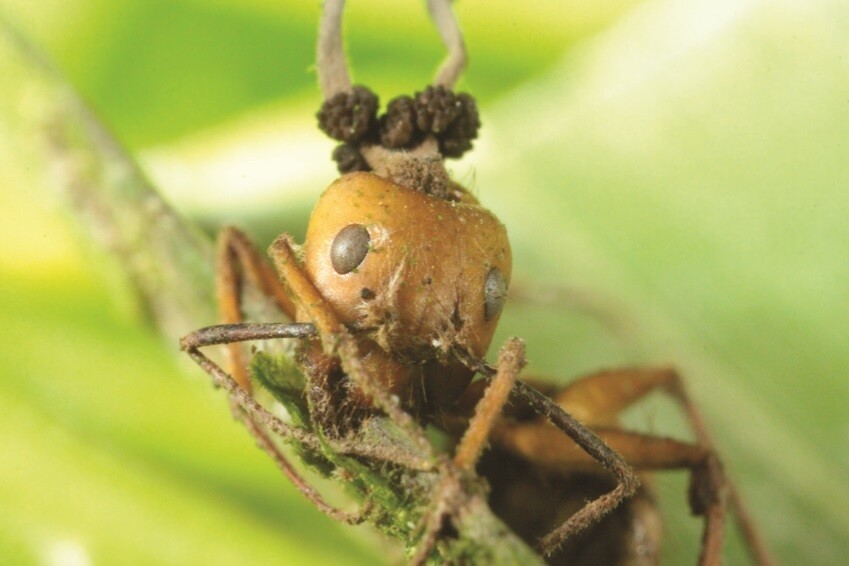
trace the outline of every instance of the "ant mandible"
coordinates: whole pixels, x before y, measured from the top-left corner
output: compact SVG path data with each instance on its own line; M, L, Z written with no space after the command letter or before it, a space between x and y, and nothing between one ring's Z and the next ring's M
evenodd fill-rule
M492 509L527 541L535 542L552 563L657 562L660 539L659 519L649 491L642 486L636 470L690 469L690 506L705 521L699 564L720 564L726 507L732 505L754 561L767 565L771 560L734 488L724 474L703 421L674 370L646 368L605 371L579 379L559 391L542 385L550 397L516 378L525 364L524 342L513 337L500 350L496 368L483 361L505 301L511 278L511 252L504 225L446 173L443 158L462 156L476 136L479 123L473 98L451 91L466 63L464 42L448 0L428 0L429 11L450 53L432 85L414 97L396 97L378 120L376 96L364 87L352 86L344 54L341 29L344 0L326 0L319 33L317 70L324 99L318 125L342 144L333 152L342 176L323 193L313 210L302 249L287 235L280 235L268 250L276 272L237 228L225 228L219 236L216 261L220 325L197 330L181 340L181 347L230 394L232 410L300 491L325 513L352 524L363 518L332 507L302 478L273 441L270 432L316 448L322 440L279 419L253 399L251 378L241 342L282 338L298 339L298 363L307 380L308 418L325 440L344 439L375 414L383 412L426 457L424 462L353 448L353 453L415 468L440 470L445 480L439 484L412 562L423 563L431 554L452 515L452 500L462 478L480 473L490 482ZM681 404L698 441L691 443L626 431L617 423L619 413L654 390L664 390ZM259 288L294 323L244 323L241 289L247 280ZM430 423L457 439L453 457L435 454L423 427ZM230 372L225 371L198 349L226 343ZM592 552L580 547L594 537L602 541ZM494 447L481 459L487 441Z

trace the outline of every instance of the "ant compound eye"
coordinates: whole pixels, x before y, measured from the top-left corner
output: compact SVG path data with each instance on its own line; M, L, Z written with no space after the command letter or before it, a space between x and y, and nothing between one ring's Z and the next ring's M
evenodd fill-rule
M493 267L489 272L486 278L484 289L484 315L486 320L490 320L498 315L501 311L506 301L508 288L504 277L498 268Z
M331 264L336 272L340 274L348 274L357 268L365 258L369 250L370 242L370 236L365 226L358 224L351 224L342 229L336 236L331 244L330 253Z

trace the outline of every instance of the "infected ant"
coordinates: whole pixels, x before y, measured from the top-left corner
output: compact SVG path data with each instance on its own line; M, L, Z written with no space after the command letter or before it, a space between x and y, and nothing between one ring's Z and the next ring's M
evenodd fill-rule
M414 97L397 97L379 119L377 98L366 87L352 86L343 52L341 26L344 0L326 1L318 41L318 72L324 103L318 117L321 129L342 143L333 153L342 174L321 196L312 213L304 245L298 248L289 235L280 235L268 250L276 272L238 229L227 228L218 236L217 283L221 325L201 329L183 338L181 347L230 394L232 410L301 492L326 514L351 524L364 520L364 514L350 514L330 506L301 476L273 442L272 433L320 452L322 444L344 445L347 455L440 474L412 561L421 565L432 555L439 540L449 536L465 484L479 473L491 487L490 502L498 516L553 563L658 563L660 521L650 493L634 470L688 469L692 472L689 496L692 512L705 518L699 564L720 564L726 508L731 503L755 563L772 562L732 484L726 479L704 424L675 370L651 368L610 370L582 378L559 390L539 385L549 397L517 378L525 363L523 342L513 337L500 350L496 368L483 361L505 302L511 276L511 250L503 224L445 172L444 157L458 157L470 148L479 124L474 99L451 91L465 65L465 47L448 0L429 0L430 13L450 53L432 85ZM242 341L296 338L298 366L305 376L309 431L283 421L255 401ZM682 406L698 441L691 443L626 431L617 422L621 411L655 390L667 392ZM357 443L358 432L381 412L398 428L421 457ZM242 288L247 281L256 286L294 323L244 323ZM427 424L442 430L455 442L453 458L434 451L424 429ZM227 344L229 373L199 351L199 347Z

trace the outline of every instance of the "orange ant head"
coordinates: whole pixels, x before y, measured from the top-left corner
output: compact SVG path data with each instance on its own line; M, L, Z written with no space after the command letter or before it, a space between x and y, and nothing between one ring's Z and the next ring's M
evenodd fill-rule
M371 330L374 341L395 359L422 360L424 350L448 352L454 345L463 347L476 356L484 356L491 341L504 303L511 274L511 252L505 229L498 219L458 185L451 183L448 198L442 198L404 187L372 173L351 173L340 178L324 192L312 213L303 250L306 270L316 286L343 322Z

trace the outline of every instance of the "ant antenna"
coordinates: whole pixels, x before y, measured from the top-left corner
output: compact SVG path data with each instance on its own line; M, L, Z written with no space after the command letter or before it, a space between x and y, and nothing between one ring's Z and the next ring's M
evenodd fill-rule
M318 79L325 101L340 93L352 90L351 79L344 50L342 23L345 0L325 0L318 36L317 55ZM467 64L467 56L461 30L451 7L451 0L427 0L428 11L448 51L448 55L440 66L433 83L434 86L440 86L450 89L456 84Z

